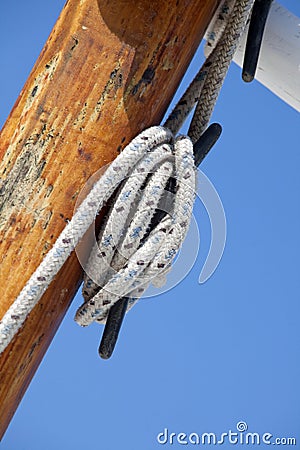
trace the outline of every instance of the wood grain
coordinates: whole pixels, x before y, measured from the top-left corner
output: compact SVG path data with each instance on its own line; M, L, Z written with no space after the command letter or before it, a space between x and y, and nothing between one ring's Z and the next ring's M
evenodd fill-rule
M0 316L2 317L52 245L73 213L75 202L84 184L95 171L112 160L137 133L148 126L159 123L199 43L219 0L168 1L124 0L68 0L1 133L0 142L0 252L1 272L0 295ZM0 400L1 410L0 433L1 437L54 335L81 281L82 269L73 253L44 296L27 319L26 323L0 358Z

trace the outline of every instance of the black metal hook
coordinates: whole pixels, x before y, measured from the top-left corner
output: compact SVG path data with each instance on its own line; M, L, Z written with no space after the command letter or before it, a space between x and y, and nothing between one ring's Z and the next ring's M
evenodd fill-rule
M108 315L103 333L99 348L99 354L101 358L105 359L109 359L113 352L118 338L119 333L125 314L128 305L129 297L123 297L116 302L110 309Z
M222 128L220 124L216 123L212 123L203 133L198 140L194 145L194 154L195 166L198 167L212 148L215 144L219 138L222 132Z
M120 299L110 308L99 348L99 354L101 358L106 359L110 358L114 350L126 311L129 299L128 296ZM212 123L205 131L194 145L194 151L195 165L198 167L221 135L222 129L221 125L217 123ZM154 215L149 228L149 232L157 226L166 214L165 210L166 208L158 209ZM174 178L170 178L168 185L165 189L173 193L175 193L176 185Z
M260 51L265 27L270 8L273 0L255 0L251 15L250 23L248 32L243 65L242 77L245 82L250 82L254 79L255 75Z

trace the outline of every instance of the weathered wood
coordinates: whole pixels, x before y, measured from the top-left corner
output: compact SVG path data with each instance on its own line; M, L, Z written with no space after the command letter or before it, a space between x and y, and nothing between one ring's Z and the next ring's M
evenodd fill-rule
M0 250L1 272L0 295L0 317L5 313L64 227L67 220L71 217L78 194L89 177L99 168L112 160L125 145L139 132L150 125L159 123L203 35L205 29L219 1L215 0L171 1L125 0L69 0L55 26L1 133L0 144L1 193L0 198ZM81 280L81 267L73 254L0 359L0 401L1 409L0 436L4 432L12 416L62 319Z

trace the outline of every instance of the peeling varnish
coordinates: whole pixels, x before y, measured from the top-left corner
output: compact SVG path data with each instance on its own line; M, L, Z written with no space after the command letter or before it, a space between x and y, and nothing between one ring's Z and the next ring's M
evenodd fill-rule
M58 52L48 63L46 63L43 71L35 78L31 88L29 88L29 92L22 115L23 115L31 108L34 103L38 101L41 93L45 88L45 83L46 83L52 80L57 67L60 56Z
M55 119L51 126L47 128L46 124L41 124L41 129L32 133L23 145L22 150L14 162L10 170L10 160L6 161L6 156L15 151L15 145L11 145L12 149L8 148L3 160L4 168L3 174L7 176L0 181L0 230L5 233L8 229L9 218L17 214L21 211L32 216L30 223L34 225L37 221L41 221L43 228L47 227L52 215L49 211L49 198L54 188L52 184L48 184L43 176L43 172L48 160L56 150L55 140L60 138L60 134L70 121L70 115L65 118L64 124L60 123L60 132L56 131L57 128L55 123L59 118Z
M51 183L46 189L46 191L44 195L44 199L45 198L51 197L50 196L53 190L53 186Z
M51 218L53 214L53 212L52 211L48 211L43 222L43 229L46 229L48 226Z
M72 36L73 43L70 49L70 53L72 53L78 45L79 44L79 40L77 36Z
M109 79L106 84L100 97L97 102L93 112L92 113L90 119L92 121L97 121L100 117L102 108L104 103L107 99L111 99L115 100L117 96L117 90L123 86L123 75L120 62L119 60L111 73Z
M85 119L87 114L88 104L89 103L85 102L83 107L74 121L73 126L76 127L80 124L81 126Z
M178 41L178 36L175 36L165 44L165 47L173 47Z

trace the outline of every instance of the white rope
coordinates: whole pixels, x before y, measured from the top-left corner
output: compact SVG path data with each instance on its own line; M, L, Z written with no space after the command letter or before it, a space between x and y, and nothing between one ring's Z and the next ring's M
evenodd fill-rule
M87 301L77 310L76 321L81 325L89 325L92 321L97 320L104 323L110 307L120 298L126 296L131 299L130 306L139 298L151 281L156 278L170 265L182 243L188 229L192 213L195 191L195 173L193 155L193 146L189 138L184 137L176 139L173 152L172 145L165 143L157 147L151 155L147 154L133 171L131 175L121 189L106 223L99 236L99 244L95 245L88 262L87 274L92 269L96 279L86 277L83 291ZM172 210L160 224L144 239L160 199L163 197L165 187L170 176L175 177L177 187ZM161 152L163 153L160 165L149 179L149 176L153 169L153 163ZM148 181L138 199L136 199L146 178ZM134 210L134 216L131 221L131 209L132 205Z
M85 279L84 294L86 301L76 314L76 321L82 325L87 325L94 320L104 322L110 307L121 297L129 295L131 299L130 306L139 298L150 282L161 275L161 272L169 268L186 234L192 213L195 185L195 175L192 144L189 138L185 137L174 140L172 132L175 134L195 103L199 100L196 111L198 124L192 125L191 136L194 142L198 139L207 124L213 107L242 30L245 25L253 0L236 0L226 28L214 50L166 123L167 128L153 127L137 136L112 163L82 203L53 246L6 313L0 323L0 354L4 351L44 293L62 266L95 219L98 212L123 180L131 174L134 176L128 180L122 186L115 205L100 234L100 247L92 251L88 267L93 277ZM161 195L171 174L177 179L177 190L172 213L168 216L143 240ZM144 195L139 198L139 190L146 179L141 175L153 171L155 172L144 189ZM92 268L94 255L100 262L101 270L95 273ZM136 203L140 204L131 223L132 215L131 206ZM118 209L125 205L126 214L118 214ZM128 232L124 236L123 229L129 226ZM106 253L102 259L97 257L101 253ZM95 281L100 285L101 289L95 287Z

